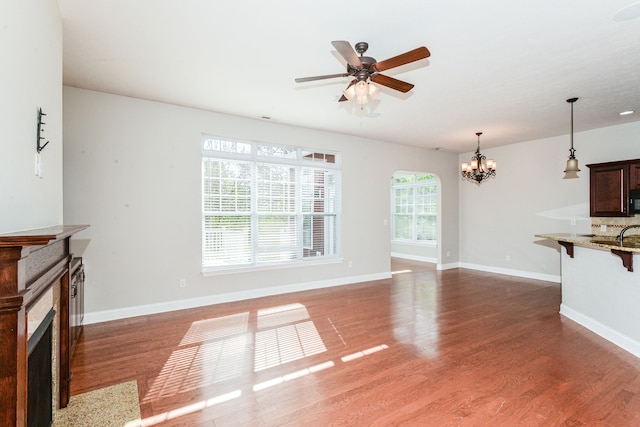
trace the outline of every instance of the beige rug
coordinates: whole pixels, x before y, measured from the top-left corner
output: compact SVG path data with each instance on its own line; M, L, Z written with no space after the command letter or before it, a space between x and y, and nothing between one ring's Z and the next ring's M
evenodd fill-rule
M142 425L139 405L137 384L136 380L77 395L71 397L67 408L57 411L52 427L141 427Z

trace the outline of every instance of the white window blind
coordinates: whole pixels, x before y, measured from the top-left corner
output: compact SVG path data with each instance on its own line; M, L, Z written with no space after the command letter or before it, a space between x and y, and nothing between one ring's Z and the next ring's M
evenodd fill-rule
M430 174L418 174L398 173L393 175L392 187L393 239L397 241L430 242L435 242L437 238L438 185L435 176Z
M229 140L203 135L202 140L203 236L202 263L203 271L300 262L311 259L337 257L339 253L340 198L341 174L338 153L246 141Z

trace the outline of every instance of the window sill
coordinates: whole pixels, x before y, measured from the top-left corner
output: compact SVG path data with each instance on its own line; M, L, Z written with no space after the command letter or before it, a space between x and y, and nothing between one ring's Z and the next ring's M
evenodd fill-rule
M394 244L398 244L415 246L426 247L437 247L437 242L435 241L431 241L419 242L408 240L392 240L391 243Z
M339 256L334 258L324 258L316 260L315 259L302 261L293 263L287 263L266 265L242 267L216 268L202 268L201 272L202 276L214 276L230 274L255 272L273 270L277 270L302 267L309 266L324 265L341 263L345 260Z

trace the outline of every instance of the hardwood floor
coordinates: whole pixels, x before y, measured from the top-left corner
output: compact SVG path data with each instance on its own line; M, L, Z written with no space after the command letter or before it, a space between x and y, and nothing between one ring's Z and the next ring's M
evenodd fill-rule
M144 426L386 426L390 425L425 426L627 426L640 425L640 360L580 326L558 314L562 291L558 284L462 269L436 271L432 265L393 259L393 279L290 294L85 326L72 361L72 395L130 380L137 380Z

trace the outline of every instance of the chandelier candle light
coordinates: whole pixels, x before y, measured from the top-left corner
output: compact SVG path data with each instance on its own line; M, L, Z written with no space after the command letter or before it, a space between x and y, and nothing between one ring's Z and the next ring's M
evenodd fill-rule
M480 136L483 132L477 132L476 134L478 139L477 148L474 155L472 157L470 162L465 162L461 163L461 170L462 178L478 185L487 179L495 177L496 175L497 164L495 160L491 159L487 160L485 156L480 153Z

